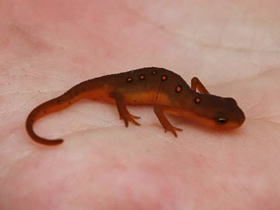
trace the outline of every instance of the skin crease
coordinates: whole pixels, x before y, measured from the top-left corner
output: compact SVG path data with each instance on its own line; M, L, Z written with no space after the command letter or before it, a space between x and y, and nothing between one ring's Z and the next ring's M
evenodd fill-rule
M39 209L146 209L225 209L280 209L280 204L280 122L279 117L280 109L279 82L280 76L279 1L170 1L116 1L92 1L32 0L14 1L1 1L1 10L0 97L0 149L0 210ZM115 106L91 101L82 101L63 111L44 118L35 125L35 131L41 136L48 138L60 137L66 140L60 147L45 147L37 144L29 138L24 128L25 117L37 105L61 94L77 83L94 77L121 72L147 66L160 66L178 73L188 82L196 75L212 94L235 98L246 114L246 121L239 130L228 132L218 132L179 118L167 116L173 125L183 129L176 138L170 133L163 133L151 107L127 107L131 113L141 117L141 127L130 124L128 130L119 118Z

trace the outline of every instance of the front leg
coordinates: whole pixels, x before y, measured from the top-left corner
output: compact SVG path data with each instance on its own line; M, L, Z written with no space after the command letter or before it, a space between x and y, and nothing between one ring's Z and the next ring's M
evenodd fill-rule
M125 101L123 95L119 93L114 92L110 94L112 98L114 98L116 102L117 107L120 117L120 119L123 119L125 123L125 124L127 128L128 126L129 121L136 125L140 125L139 123L134 120L136 119L140 119L140 117L136 116L133 115L129 113L126 107Z
M197 91L197 89L200 93L205 94L209 94L208 90L205 88L205 87L197 77L193 77L195 78L192 78L191 83L191 89L195 91Z
M164 112L164 108L165 107L158 105L154 107L154 111L159 120L161 124L165 130L165 132L170 131L173 133L176 138L177 136L176 130L177 131L182 131L182 129L172 126L166 117L165 118Z

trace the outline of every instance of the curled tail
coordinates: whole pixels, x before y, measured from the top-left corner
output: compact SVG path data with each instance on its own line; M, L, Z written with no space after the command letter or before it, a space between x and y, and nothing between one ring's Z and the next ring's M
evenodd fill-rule
M26 128L27 132L32 139L36 142L45 145L57 145L61 144L65 140L59 139L54 139L52 140L43 138L39 136L34 132L33 127L34 123L39 119L42 117L52 113L55 112L59 111L66 108L80 99L78 96L70 96L73 95L68 93L70 92L68 92L56 98L46 102L38 106L34 109L31 112L28 116L26 122Z

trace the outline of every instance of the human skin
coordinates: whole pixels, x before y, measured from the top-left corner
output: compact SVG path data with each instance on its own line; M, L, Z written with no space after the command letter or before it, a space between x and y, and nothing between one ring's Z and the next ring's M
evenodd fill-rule
M170 0L162 1L135 1L83 0L79 1L53 0L1 0L0 5L0 90L0 210L35 210L64 209L137 210L228 209L265 210L280 209L280 55L280 4L278 0L232 1L189 1ZM148 66L164 67L178 73L188 82L197 75L212 94L235 98L247 117L243 127L233 131L219 132L203 127L189 120L168 116L173 125L183 129L176 138L170 133L164 133L151 107L127 107L131 113L141 117L141 126L130 125L128 129L120 119L115 106L94 101L82 101L61 112L46 117L36 123L35 130L39 135L48 138L60 137L66 141L61 145L50 147L37 144L30 139L24 128L26 117L33 108L43 102L58 96L79 82L99 76L140 68Z

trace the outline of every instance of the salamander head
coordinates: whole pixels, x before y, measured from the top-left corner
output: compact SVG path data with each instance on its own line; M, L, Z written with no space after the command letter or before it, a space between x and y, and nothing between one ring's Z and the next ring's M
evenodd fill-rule
M238 106L236 102L233 98L225 98L213 95L207 94L200 94L196 92L193 92L192 97L192 102L189 101L188 103L192 103L191 108L193 113L193 117L198 121L208 126L213 127L219 129L231 129L236 128L242 125L245 120L245 116L242 110Z

